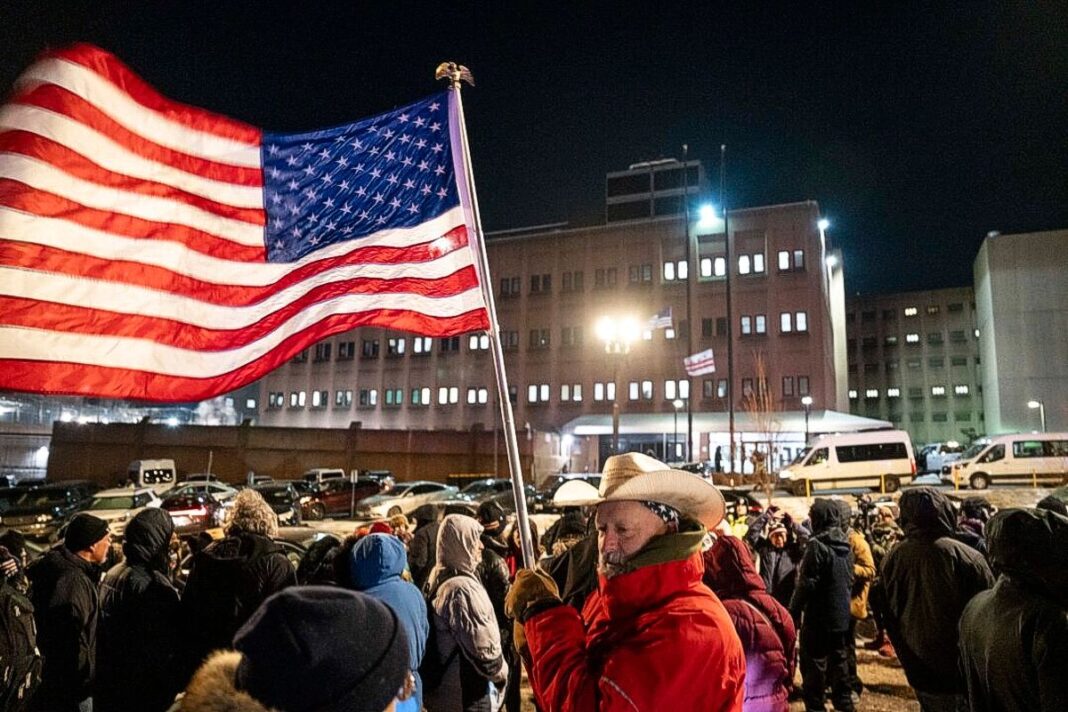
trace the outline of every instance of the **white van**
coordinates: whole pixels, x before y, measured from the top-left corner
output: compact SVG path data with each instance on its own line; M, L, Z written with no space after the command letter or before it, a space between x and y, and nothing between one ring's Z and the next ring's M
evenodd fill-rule
M780 485L799 497L819 490L849 488L871 488L894 492L903 484L910 482L917 472L911 440L906 432L897 429L822 436L798 455L794 462L780 472Z
M952 484L967 485L974 489L986 489L992 482L1056 484L1068 481L1068 433L1033 433L993 436L986 440L977 442L962 455L961 459L953 463L951 471L944 478Z
M302 478L304 481L314 485L318 485L331 480L345 480L349 479L349 475L342 469L338 468L313 468L304 472Z
M176 479L176 466L173 459L154 459L150 460L136 460L131 462L128 468L128 478L135 487L148 487L159 493L174 486Z

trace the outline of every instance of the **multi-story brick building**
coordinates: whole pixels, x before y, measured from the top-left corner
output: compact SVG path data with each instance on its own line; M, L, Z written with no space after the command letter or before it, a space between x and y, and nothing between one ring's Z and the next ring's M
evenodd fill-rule
M908 431L916 444L939 441L968 440L985 432L975 298L972 287L852 297L847 299L848 371L850 411L855 414L888 421Z

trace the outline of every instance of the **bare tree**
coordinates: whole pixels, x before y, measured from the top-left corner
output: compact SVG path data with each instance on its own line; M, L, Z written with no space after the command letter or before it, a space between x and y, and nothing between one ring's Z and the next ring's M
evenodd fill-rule
M781 433L782 425L778 415L777 401L768 382L766 362L763 353L754 351L755 382L753 387L743 395L742 405L752 422L756 433L761 435L766 451L762 451L758 442L753 453L754 488L765 492L770 507L776 479L777 468L775 462L776 444Z

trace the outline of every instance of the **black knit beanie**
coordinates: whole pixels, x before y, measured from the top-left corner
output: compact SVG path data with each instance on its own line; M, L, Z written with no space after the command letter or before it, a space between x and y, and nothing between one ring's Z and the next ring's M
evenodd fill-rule
M285 712L381 712L402 688L409 672L407 639L396 616L388 606L365 594L331 587L306 586L289 588L268 598L234 637L233 648L243 655L236 672L235 685L266 706Z
M75 553L88 549L102 539L108 532L108 525L104 520L92 515L84 513L78 513L70 522L67 528L64 540L64 545L70 552Z

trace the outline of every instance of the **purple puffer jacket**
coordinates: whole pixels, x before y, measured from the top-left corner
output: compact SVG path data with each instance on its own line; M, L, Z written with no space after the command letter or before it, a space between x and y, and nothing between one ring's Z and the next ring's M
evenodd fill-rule
M789 712L788 696L794 673L796 630L788 610L767 592L763 580L755 570L746 545L738 538L726 536L719 538L714 546L704 554L706 569L703 580L719 597L733 622L746 654L746 668L744 712Z

